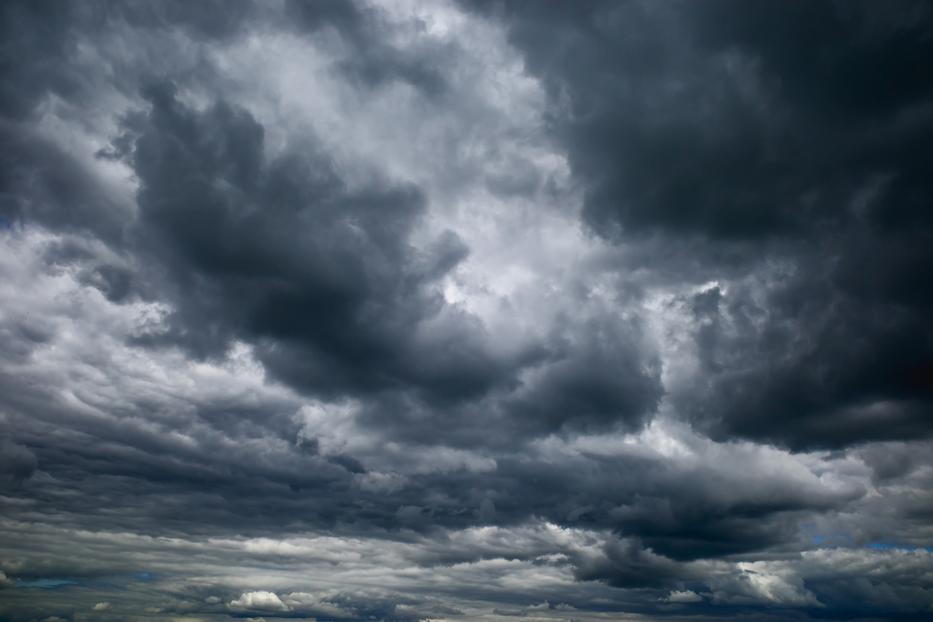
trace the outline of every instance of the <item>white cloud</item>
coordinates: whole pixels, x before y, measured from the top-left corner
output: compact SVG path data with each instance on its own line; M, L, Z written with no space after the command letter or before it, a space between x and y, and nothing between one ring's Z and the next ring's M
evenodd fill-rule
M661 600L664 602L680 604L696 603L702 601L702 597L698 594L690 590L675 590L668 593L670 594Z
M229 607L233 609L248 610L277 611L288 611L288 606L273 592L260 590L256 591L244 592L239 598L234 600L229 603Z

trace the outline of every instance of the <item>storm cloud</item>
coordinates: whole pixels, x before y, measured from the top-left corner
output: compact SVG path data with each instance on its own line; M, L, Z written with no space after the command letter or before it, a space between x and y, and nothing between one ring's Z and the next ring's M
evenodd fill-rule
M0 507L0 620L275 620L925 619L933 610L933 334L931 182L926 163L933 135L933 8L927 2L583 2L153 2L97 0L85 3L5 2L0 12Z

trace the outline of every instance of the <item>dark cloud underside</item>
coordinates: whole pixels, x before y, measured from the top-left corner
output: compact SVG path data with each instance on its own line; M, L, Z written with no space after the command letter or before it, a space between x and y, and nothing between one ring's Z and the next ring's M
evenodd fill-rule
M737 291L698 313L707 324L696 335L704 369L698 385L687 388L690 415L721 439L734 435L783 443L793 447L840 446L874 438L911 438L928 434L932 385L927 378L933 355L927 275L933 268L929 175L925 173L925 155L933 145L930 67L919 60L933 55L933 15L927 2L884 8L877 3L723 2L654 5L652 3L588 3L580 9L556 6L544 11L532 4L495 5L490 11L506 17L511 41L523 51L529 69L543 80L553 101L555 132L567 147L571 166L584 187L583 219L598 234L621 244L651 234L674 246L699 239L702 245L736 247L728 260L753 273L772 261L788 266L779 275L763 275L762 291ZM699 267L712 280L723 272L714 258Z

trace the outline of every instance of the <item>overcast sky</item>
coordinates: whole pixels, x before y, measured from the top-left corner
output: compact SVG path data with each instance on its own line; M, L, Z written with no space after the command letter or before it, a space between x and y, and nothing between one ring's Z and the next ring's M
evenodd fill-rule
M933 3L922 1L711 0L546 2L198 0L5 1L0 8L0 620L7 622L275 619L443 621L930 620L933 614Z

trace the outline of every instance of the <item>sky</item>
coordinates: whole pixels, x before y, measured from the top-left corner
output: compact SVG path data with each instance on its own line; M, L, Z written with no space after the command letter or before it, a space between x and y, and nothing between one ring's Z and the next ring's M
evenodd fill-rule
M651 0L560 2L448 0L90 0L79 2L5 0L0 9L0 621L434 620L487 622L933 620L933 42L933 4L927 1Z

